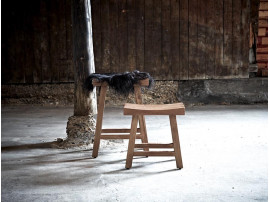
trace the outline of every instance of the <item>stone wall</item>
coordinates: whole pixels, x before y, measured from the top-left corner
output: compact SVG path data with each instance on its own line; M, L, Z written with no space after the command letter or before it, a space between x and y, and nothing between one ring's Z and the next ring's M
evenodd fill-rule
M2 95L2 104L20 105L24 104L37 105L73 105L74 89L74 83L67 83L63 84L43 84L21 85L1 85ZM177 102L178 81L156 81L154 87L151 89L142 89L144 103L153 104L170 103ZM113 106L122 105L126 102L134 102L134 95L132 94L127 97L115 94L112 90L108 90L105 101L107 106Z
M179 102L183 102L187 105L200 104L243 104L266 103L268 102L268 78L252 78L248 79L237 79L215 80L200 80L178 81L156 81L154 87L151 89L142 89L143 102L146 104L165 104ZM68 83L64 84L44 84L22 85L1 85L2 95L2 104L21 105L21 104L40 105L73 105L74 89L74 83ZM105 102L107 106L116 106L123 105L125 102L134 103L134 95L132 94L127 97L120 96L116 94L111 90L108 90Z
M180 81L177 95L179 100L187 104L188 103L199 104L197 103L210 104L243 104L268 103L268 78L252 78L248 79L238 79L216 80L200 80Z
M12 85L2 85L1 88L2 94L1 98L2 104L20 105L24 104L37 105L73 105L74 89L74 83L66 83L64 84L38 84L24 85L20 84Z
M142 88L142 94L143 102L146 104L166 104L171 103L178 102L177 97L178 85L178 81L156 81L152 89ZM109 106L122 105L126 102L133 103L135 103L134 94L130 94L127 98L120 96L116 94L111 90L109 90L105 99L105 103Z

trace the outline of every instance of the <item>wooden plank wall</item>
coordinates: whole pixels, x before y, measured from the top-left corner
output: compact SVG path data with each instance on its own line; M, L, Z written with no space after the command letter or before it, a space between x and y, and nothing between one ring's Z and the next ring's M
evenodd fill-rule
M46 83L69 82L74 81L74 76L72 62L72 52L71 11L71 0L65 0L50 1L46 0L32 0L26 1L17 0L13 1L2 1L2 55L1 67L2 75L2 83Z
M149 72L155 79L162 80L216 79L237 78L243 78L248 77L249 25L249 0L91 0L92 8L93 32L96 73L132 71L136 69ZM26 3L20 0L2 1L2 62L1 66L2 76L2 83L46 83L73 82L71 22L71 0L30 0Z
M155 79L166 80L212 79L237 78L248 78L249 26L249 0L135 0L92 0L93 26L93 35L95 43L94 47L96 66L96 71L101 73L130 71L135 69L148 72L153 75Z

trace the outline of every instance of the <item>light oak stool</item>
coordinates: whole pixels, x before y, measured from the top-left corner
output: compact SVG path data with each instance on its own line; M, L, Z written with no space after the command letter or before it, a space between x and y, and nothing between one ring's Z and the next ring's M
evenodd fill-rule
M185 107L182 103L168 104L156 105L152 105L134 104L126 103L124 107L124 115L132 115L131 129L130 134L126 163L126 168L128 169L132 167L133 156L175 156L177 168L181 169L183 166L180 147L177 124L176 115L185 115ZM165 144L153 143L149 143L135 144L136 134L136 130L138 122L139 116L143 116L146 115L169 115L172 137L173 143ZM153 148L173 148L175 151L134 151L134 148L148 148L146 149Z
M108 86L108 83L105 81L101 82L97 80L94 79L92 82L93 86L100 87L100 93L99 100L97 117L95 134L94 141L92 156L92 157L96 158L98 156L98 152L101 138L102 139L129 139L130 137L130 133L131 129L102 129L102 124L104 112L105 104L105 98ZM145 123L145 119L143 115L139 115L138 117L139 121L139 127L138 129L136 125L135 132L135 136L133 136L137 139L141 139L142 143L147 143L148 141ZM145 80L140 80L138 84L134 84L134 86L135 102L138 104L142 104L142 102L141 87L148 86L149 84L149 79L143 79ZM150 150L146 148L143 150L148 151Z

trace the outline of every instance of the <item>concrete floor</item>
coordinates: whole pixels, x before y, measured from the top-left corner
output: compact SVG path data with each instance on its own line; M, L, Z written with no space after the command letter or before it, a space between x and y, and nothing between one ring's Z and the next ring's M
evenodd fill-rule
M69 107L34 107L28 106L2 107L2 177L2 201L16 202L31 201L133 201L189 201L193 202L204 201L244 201L268 201L267 154L267 122L268 112L267 105L239 105L225 106L199 106L187 108L186 116L177 116L184 167L181 171L177 169L173 157L160 157L136 158L133 162L133 168L129 170L124 170L127 146L127 142L121 143L102 144L98 158L91 159L91 149L70 149L66 150L50 148L51 142L60 137L65 138L65 130L67 118L72 114L73 109ZM148 130L149 140L155 142L171 142L168 116L148 116L146 120ZM108 127L129 127L131 117L123 117L121 108L110 108L105 111L104 125Z

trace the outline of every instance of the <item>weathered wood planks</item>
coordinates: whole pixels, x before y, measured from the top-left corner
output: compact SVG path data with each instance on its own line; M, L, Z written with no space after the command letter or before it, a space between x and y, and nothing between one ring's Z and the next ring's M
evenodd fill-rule
M97 70L98 68L99 72L102 66L101 61L101 25L100 27L101 19L101 7L100 5L101 1L99 0L92 0L91 2L91 6L92 12L91 10L92 16L92 26L93 38L96 40L93 40L94 51L95 67Z
M136 16L136 57L136 66L137 70L142 71L144 70L145 54L145 39L144 41L145 33L145 9L144 4L145 6L145 0L136 0L135 8Z
M128 67L128 59L127 61L128 55L128 29L127 25L128 21L127 14L128 16L127 4L127 0L119 0L118 3L119 10L118 15L119 26L118 30L119 40L119 67L116 72L120 72L127 71Z
M118 6L118 0L111 0L113 1L108 1L109 3L109 7L110 31L109 39L110 47L110 69L106 72L111 72L111 68L112 69L115 71L113 72L117 72L119 65L119 45L118 40L119 42L118 28L119 24L118 19L118 11L119 13Z
M35 1L32 1L30 5L20 1L3 3L3 22L2 26L4 27L3 39L3 50L6 54L4 56L5 58L1 66L4 71L4 83L53 83L74 81L74 74L72 62L72 58L71 11L71 1L67 0L52 1L42 0Z
M232 72L231 74L232 78L236 78L239 73L239 71L241 64L242 60L241 45L241 37L242 39L241 30L241 0L234 0L232 6L233 10L232 31L233 48L232 49L232 59L233 63Z
M127 19L128 23L127 24L128 36L127 40L128 48L128 56L127 61L128 59L128 65L126 68L131 71L136 70L136 13L135 9L136 1L134 0L127 0L127 13L128 11ZM123 70L126 71L127 71L127 69Z
M215 8L214 4L215 0L211 0L207 1L208 5L208 9L206 11L206 44L207 44L205 56L205 67L206 65L205 72L205 78L207 79L211 79L215 78Z
M235 78L243 78L248 77L248 67L249 1L245 0L157 0L91 0L92 6L93 36L96 72L102 73L109 72L122 72L136 70L149 72L155 79L160 80L218 79ZM3 20L8 18L10 23L3 23L3 44L2 71L4 75L3 83L46 83L69 82L74 81L74 73L72 59L72 42L71 5L70 0L49 1L43 0L38 0L29 8L24 3L18 3L21 9L12 8L13 3L4 3ZM259 35L265 36L267 21L265 9L268 2L262 2L260 6ZM8 9L13 10L13 16L8 12L4 12ZM262 39L262 43L266 43L266 39Z
M175 51L171 49L171 39L171 35L176 32L171 32L171 16L173 15L171 12L171 2L167 0L162 0L161 3L162 3L161 8L161 68L160 77L163 79L173 79L172 76L172 58L175 54L179 57ZM175 69L178 70L178 68Z
M188 72L189 68L189 19L189 9L188 11L189 5L189 1L187 0L180 0L179 11L179 41L179 79L184 80L188 80L189 78ZM174 7L174 5L170 6L173 7Z
M233 14L232 1L230 0L224 0L224 33L223 31L224 39L223 44L224 44L223 60L224 70L223 72L219 72L224 74L223 76L229 77L233 73L232 68L233 63L232 59L233 55L232 56L233 49L232 51L233 46L232 35L232 26Z

